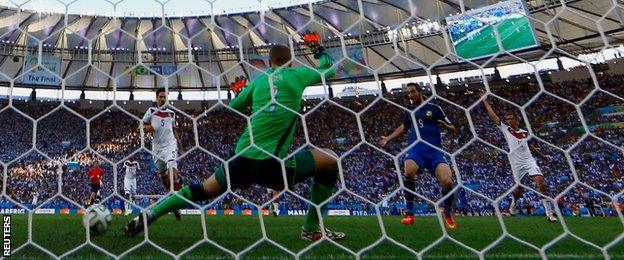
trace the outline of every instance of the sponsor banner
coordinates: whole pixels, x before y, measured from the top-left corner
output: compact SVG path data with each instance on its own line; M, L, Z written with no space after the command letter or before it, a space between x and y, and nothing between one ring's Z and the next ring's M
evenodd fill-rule
M307 210L288 210L287 213L287 215L302 216L307 214Z
M356 216L364 216L377 215L374 213L370 213L366 211L360 210L352 210L351 213L351 215Z
M606 107L600 108L598 109L602 115L612 116L616 116L624 114L624 106L612 106L610 107Z
M151 65L149 66L152 71L150 71L150 72L154 71L153 72L160 75L163 75L162 71L162 67L157 65ZM153 73L149 73L151 74Z
M160 74L165 75L171 75L175 73L177 69L177 66L172 64L168 64L166 65L154 65L156 68L157 66L160 71ZM156 72L157 70L153 68ZM150 67L152 67L151 65Z
M327 213L328 216L347 216L351 215L349 210L328 210Z
M174 74L177 70L177 66L174 64L166 64L162 65L149 65L149 70L147 67L143 66L138 66L134 69L133 73L135 76L148 75L154 75L154 73L161 75L170 75Z
M368 65L363 54L362 46L358 45L355 45L346 47L347 57L351 59L346 59L336 66L336 79L353 77L364 76L370 73L368 71L364 66ZM343 57L342 48L328 48L327 53L334 57Z
M26 84L43 85L60 85L61 81L59 77L54 75L60 75L61 67L61 59L58 57L48 56L42 55L41 60L41 66L37 66L38 62L38 55L26 55L24 59L23 69L26 73L22 77L22 83ZM46 68L47 70L43 69Z
M223 215L234 216L232 215L252 216L259 213L265 216L270 215L270 210L266 209L262 209L260 212L250 209L243 209L239 210L229 209L222 210L212 209L207 209L205 214L214 216L219 215ZM329 209L326 215L333 216L372 216L376 214L373 211L369 212L364 210L350 209ZM83 209L75 209L63 208L61 209L47 208L35 210L35 214L59 214L63 215L72 214L83 215L87 212ZM279 215L303 216L307 214L308 210L281 210ZM7 208L3 209L0 209L0 214L27 214L26 209L16 208ZM197 209L182 209L180 214L189 215L201 215L201 210ZM111 214L116 215L124 215L125 210L121 208L117 208L115 209L111 209Z
M26 210L21 208L2 208L4 209L0 209L0 214L26 214Z
M55 209L49 208L43 208L35 210L34 214L55 214Z
M136 76L145 75L149 75L151 74L149 70L146 67L142 66L138 66L133 70L133 74Z
M79 162L68 162L67 165L67 167L69 171L73 171L77 170L80 166Z
M201 215L201 210L197 209L184 209L179 212L183 215Z
M593 132L597 128L605 129L610 130L615 129L624 128L624 122L617 122L613 123L607 123L595 125L588 125L589 130ZM577 131L582 134L583 133L587 132L586 131L584 127L577 127L576 130Z

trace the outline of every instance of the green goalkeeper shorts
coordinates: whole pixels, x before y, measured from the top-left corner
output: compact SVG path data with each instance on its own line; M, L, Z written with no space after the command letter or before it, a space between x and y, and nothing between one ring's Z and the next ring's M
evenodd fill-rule
M261 186L275 190L284 190L284 175L280 161L274 158L260 159L252 159L240 156L232 160L228 163L229 177L232 190L237 189L249 189L253 183ZM298 152L294 157L284 161L286 178L289 188L292 189L296 183L302 182L313 176L314 172L314 159L311 151L307 150ZM223 164L216 169L216 178L222 190L227 189L227 174Z

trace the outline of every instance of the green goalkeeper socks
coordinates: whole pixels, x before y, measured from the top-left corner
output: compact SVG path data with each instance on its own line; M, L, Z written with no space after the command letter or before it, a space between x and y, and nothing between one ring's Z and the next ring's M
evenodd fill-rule
M178 195L171 195L156 205L152 211L156 219L172 211L188 207L190 204L186 201L198 201L206 199L199 190L201 186L194 184L198 186L190 185L185 186L175 193ZM311 191L310 200L315 204L319 204L331 196L333 192L333 187L331 187L314 182L311 187ZM303 228L307 231L312 232L318 230L319 226L319 219L314 207L310 206L304 222ZM326 212L326 205L321 208L321 213ZM194 192L191 190L197 190Z
M181 197L185 198L190 201L194 201L190 186L186 186L182 187L179 191L175 192L178 196L173 194L168 197L164 200L159 203L153 208L152 212L154 213L154 217L158 218L166 214L175 210L185 208L191 205L187 201L181 198Z
M315 204L319 204L324 201L332 195L333 191L333 187L329 187L325 185L320 184L314 181L311 187L311 191L310 200ZM314 207L310 205L304 222L303 229L308 232L313 232L319 229L319 219L316 211ZM327 206L325 204L321 209L321 215L326 211Z

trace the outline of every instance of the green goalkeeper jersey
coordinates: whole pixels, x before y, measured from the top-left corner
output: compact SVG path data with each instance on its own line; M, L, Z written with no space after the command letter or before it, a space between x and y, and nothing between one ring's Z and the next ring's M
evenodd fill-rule
M326 79L333 77L337 71L333 67L333 58L325 53L320 59L318 70L306 67L270 69L266 73L272 76L264 74L251 81L236 98L229 103L230 107L238 111L242 111L251 105L253 115L251 119L251 129L246 128L239 139L235 150L236 154L252 159L265 159L269 157L268 153L280 158L285 158L291 145L299 117L291 111L300 112L303 92L306 87L321 83L321 74L324 74ZM251 146L250 134L253 135L253 140L256 147L247 148ZM271 103L271 90L275 96L276 103ZM269 77L271 77L274 88L270 88Z

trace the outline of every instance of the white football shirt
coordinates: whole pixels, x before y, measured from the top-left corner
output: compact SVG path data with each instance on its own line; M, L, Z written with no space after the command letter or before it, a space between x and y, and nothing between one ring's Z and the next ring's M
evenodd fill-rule
M510 154L510 161L512 167L522 167L531 163L535 163L536 162L530 151L528 144L528 139L529 135L527 131L520 129L516 131L507 125L501 122L500 129L502 131L508 145Z
M177 147L177 142L175 138L173 130L176 124L175 118L175 114L172 110L168 109L159 109L154 107L150 107L146 112L142 120L144 124L150 124L154 128L152 144L152 151L161 151L170 148L170 147L175 148Z
M126 161L125 163L124 161L125 172L125 176L126 178L135 179L137 174L137 171L140 170L140 167L138 162L134 161Z

